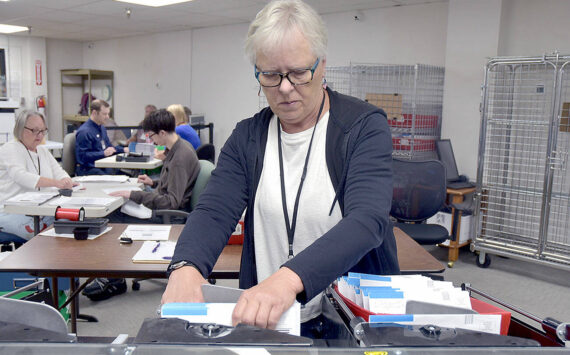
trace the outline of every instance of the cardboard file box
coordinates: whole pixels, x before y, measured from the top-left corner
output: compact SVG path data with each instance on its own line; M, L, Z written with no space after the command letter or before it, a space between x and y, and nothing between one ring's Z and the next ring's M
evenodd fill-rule
M458 242L461 244L468 241L472 239L471 231L472 215L464 213L461 214L460 229L460 233ZM446 228L449 234L451 235L451 223L452 217L451 213L443 212L438 212L437 214L427 219L427 224L435 224L440 225ZM447 240L441 244L448 246L451 241Z

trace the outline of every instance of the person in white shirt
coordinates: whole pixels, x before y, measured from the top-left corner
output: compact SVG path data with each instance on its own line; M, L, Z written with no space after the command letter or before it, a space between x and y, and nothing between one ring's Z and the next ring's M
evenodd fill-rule
M68 189L73 187L73 182L69 176L58 163L50 152L42 144L48 131L44 116L38 112L25 110L18 115L13 132L15 138L0 147L0 224L3 232L11 233L28 240L33 236L33 218L29 216L16 214L8 214L4 212L4 201L20 193L51 188ZM45 228L53 223L53 217L44 216L40 224L40 229Z

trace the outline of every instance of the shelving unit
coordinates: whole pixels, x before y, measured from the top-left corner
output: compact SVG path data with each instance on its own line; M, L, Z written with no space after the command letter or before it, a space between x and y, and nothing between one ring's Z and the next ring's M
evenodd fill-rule
M114 75L113 71L109 71L88 69L63 69L61 72L61 91L63 131L63 136L70 131L69 126L78 127L90 117L87 115L82 115L78 113L80 108L81 98L84 93L92 94L93 90L93 80L106 80L110 82L110 98L103 98L113 107L114 99L114 91L113 87ZM90 112L90 103L87 111Z

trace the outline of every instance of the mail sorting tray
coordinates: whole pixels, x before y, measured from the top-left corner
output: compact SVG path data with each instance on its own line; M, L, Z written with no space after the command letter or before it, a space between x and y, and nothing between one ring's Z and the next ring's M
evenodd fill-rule
M290 342L284 341L269 341L269 334L263 337L263 346L268 347L294 348L296 353L305 350L309 353L311 348L330 348L334 354L334 349L343 349L349 353L349 349L362 348L372 349L409 348L424 349L423 354L430 353L429 348L439 348L460 349L467 354L470 348L500 349L522 353L535 350L540 346L561 346L561 342L554 340L543 333L515 319L511 323L508 336L491 334L459 329L452 329L427 325L419 326L404 326L392 325L382 326L375 323L368 323L359 317L355 317L340 297L332 288L328 288L322 299L322 321L315 338L309 343L301 341ZM250 329L252 334L245 333L243 327L224 329L224 336L213 335L211 339L199 340L195 337L190 337L189 330L197 326L177 319L152 319L146 319L134 342L137 347L151 344L176 345L187 344L191 345L244 346L252 346L258 343L260 330ZM241 338L236 342L236 337L231 335L232 330L239 332ZM154 321L156 328L150 325ZM169 330L161 333L161 329Z
M404 326L397 328L378 326L365 322L363 318L354 315L350 308L333 288L329 287L326 292L326 302L331 303L343 320L348 330L359 345L366 348L373 347L462 347L466 350L470 347L505 348L505 351L515 349L525 352L538 346L547 347L566 347L570 348L570 323L560 322L550 318L540 320L524 311L503 302L474 288L469 284L462 284L463 288L485 300L490 300L499 304L509 311L542 323L543 330L537 329L515 317L511 316L507 336L476 332L458 329L454 331L445 329L434 330L430 325L420 326ZM484 303L481 299L479 302Z

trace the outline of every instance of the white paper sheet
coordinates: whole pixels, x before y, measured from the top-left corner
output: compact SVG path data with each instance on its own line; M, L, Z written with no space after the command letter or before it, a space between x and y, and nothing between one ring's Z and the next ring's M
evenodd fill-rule
M77 182L116 182L120 183L127 182L130 178L126 175L89 175L85 176L76 177L73 179Z
M55 237L69 238L73 239L74 237L73 233L69 234L55 233L55 228L51 228L51 229L41 232L38 234L41 235ZM91 240L95 239L113 229L109 225L103 232L97 235L89 235L87 239Z
M169 237L171 226L167 225L152 225L137 224L133 225L129 225L122 234L121 237L126 237L130 238L134 241L136 240L159 241L167 241Z
M170 263L176 245L176 241L163 241L159 242L151 241L145 241L141 247L133 257L132 260L135 263L151 263L166 264Z

